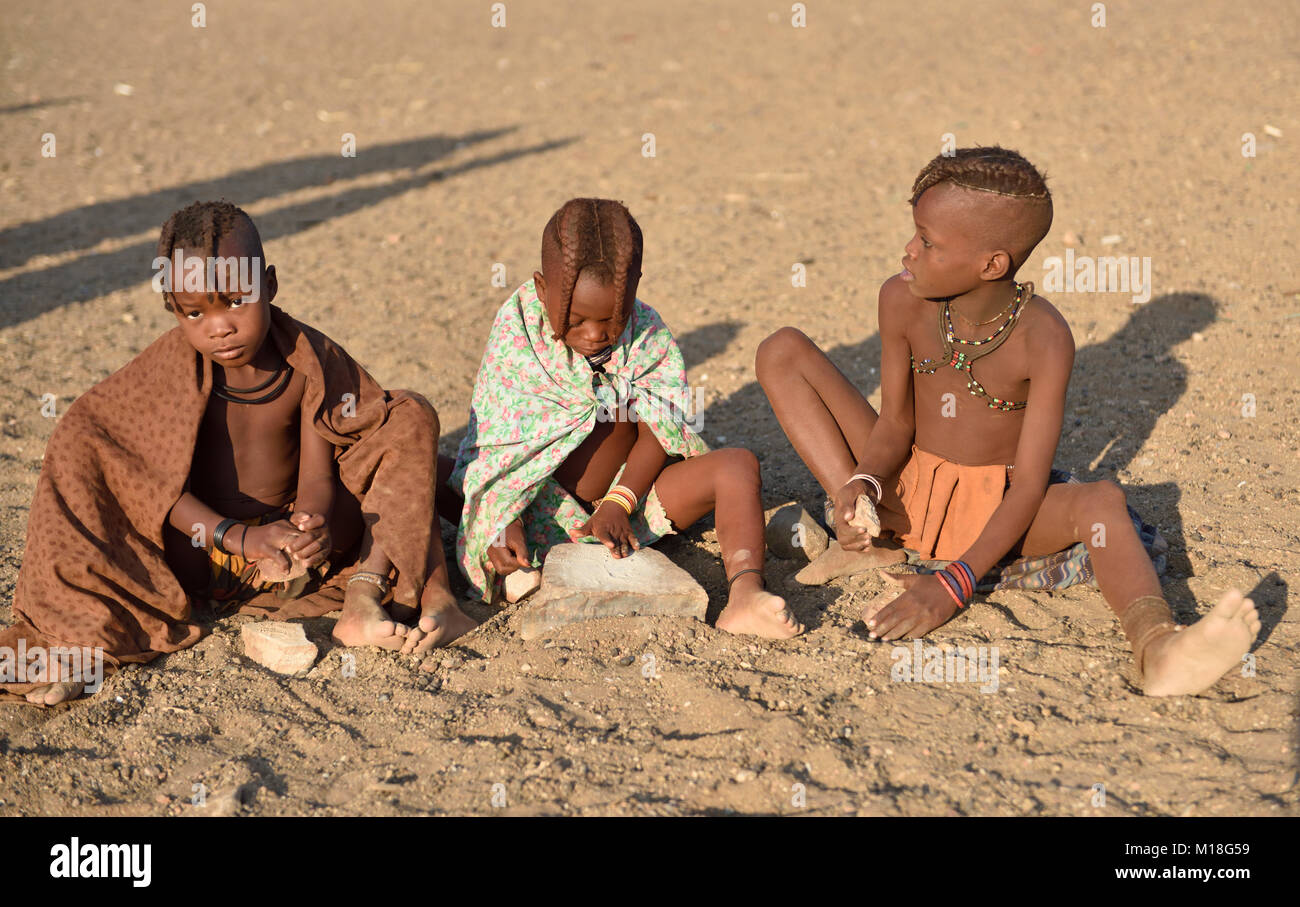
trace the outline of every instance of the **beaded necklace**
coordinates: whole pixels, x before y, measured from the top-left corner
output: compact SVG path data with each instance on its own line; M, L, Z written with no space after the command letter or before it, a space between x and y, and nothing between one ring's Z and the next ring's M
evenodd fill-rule
M990 324L998 320L1008 313L1015 304L1017 300L1018 296L1012 299L1006 306L990 318L984 321L973 321L958 311L955 312L960 319L970 325L975 326L982 326Z
M973 362L993 352L1007 339L1023 311L1025 301L1033 296L1033 285L1016 282L1016 294L1010 306L1010 312L1005 321L989 336L978 340L965 340L955 336L951 314L951 301L944 301L939 316L939 330L943 353L940 359L925 359L918 363L912 355L911 364L914 373L932 375L940 368L948 365L967 374L967 388L972 395L985 400L989 408L1004 412L1016 411L1025 408L1027 402L1014 402L1003 400L988 393L971 372ZM957 349L956 344L977 349L970 353Z

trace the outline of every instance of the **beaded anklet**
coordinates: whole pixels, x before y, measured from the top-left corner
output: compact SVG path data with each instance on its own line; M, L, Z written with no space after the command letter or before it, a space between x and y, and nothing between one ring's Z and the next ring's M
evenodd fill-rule
M390 584L388 578L377 573L369 572L357 571L346 581L348 586L357 581L365 582L375 586L380 590L382 596L387 596L390 589Z

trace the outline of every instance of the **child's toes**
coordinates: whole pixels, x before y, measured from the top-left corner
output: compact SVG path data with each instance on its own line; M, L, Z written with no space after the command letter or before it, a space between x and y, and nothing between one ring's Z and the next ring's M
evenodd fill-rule
M1224 594L1220 601L1217 609L1222 616L1226 618L1231 618L1236 616L1246 605L1249 600L1244 598L1241 592L1236 589L1231 589Z

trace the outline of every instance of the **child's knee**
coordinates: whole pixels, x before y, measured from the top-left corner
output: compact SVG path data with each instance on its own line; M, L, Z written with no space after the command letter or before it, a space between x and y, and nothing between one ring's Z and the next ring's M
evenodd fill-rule
M1113 481L1103 480L1089 483L1082 488L1081 516L1087 519L1099 519L1110 516L1126 513L1126 498L1123 489Z
M436 410L426 398L416 392L408 390L397 390L389 392L392 399L390 406L390 418L396 417L409 421L413 431L421 437L431 437L435 445L440 435L440 424Z
M752 451L742 448L725 448L714 452L717 458L716 465L717 474L721 480L748 484L761 488L761 477L758 459Z
M810 338L799 329L787 326L778 330L763 340L759 345L756 355L756 369L763 370L787 366L806 352L809 348L814 346Z

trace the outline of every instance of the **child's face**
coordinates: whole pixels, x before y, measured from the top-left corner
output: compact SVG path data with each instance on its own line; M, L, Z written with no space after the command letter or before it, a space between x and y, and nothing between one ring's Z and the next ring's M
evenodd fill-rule
M985 257L978 239L982 225L978 201L969 191L941 182L924 192L912 210L916 231L905 247L902 277L915 296L930 299L953 297L970 291L980 284Z
M274 268L259 260L257 264L259 278L252 281L254 287L250 293L237 286L209 287L213 292L196 291L171 293L173 312L188 342L205 357L226 368L237 368L249 364L263 345L270 326L269 305L276 295L277 285ZM247 263L262 253L236 235L221 238L216 255L221 257L244 256Z
M623 332L634 306L640 274L629 274L622 310L622 319L616 322L613 317L616 306L616 288L612 282L607 286L601 286L598 280L584 272L575 285L569 312L569 328L561 338L566 345L582 356L593 356L612 345ZM553 330L559 330L563 323L562 307L558 292L541 295ZM546 287L553 289L559 285L557 280Z

